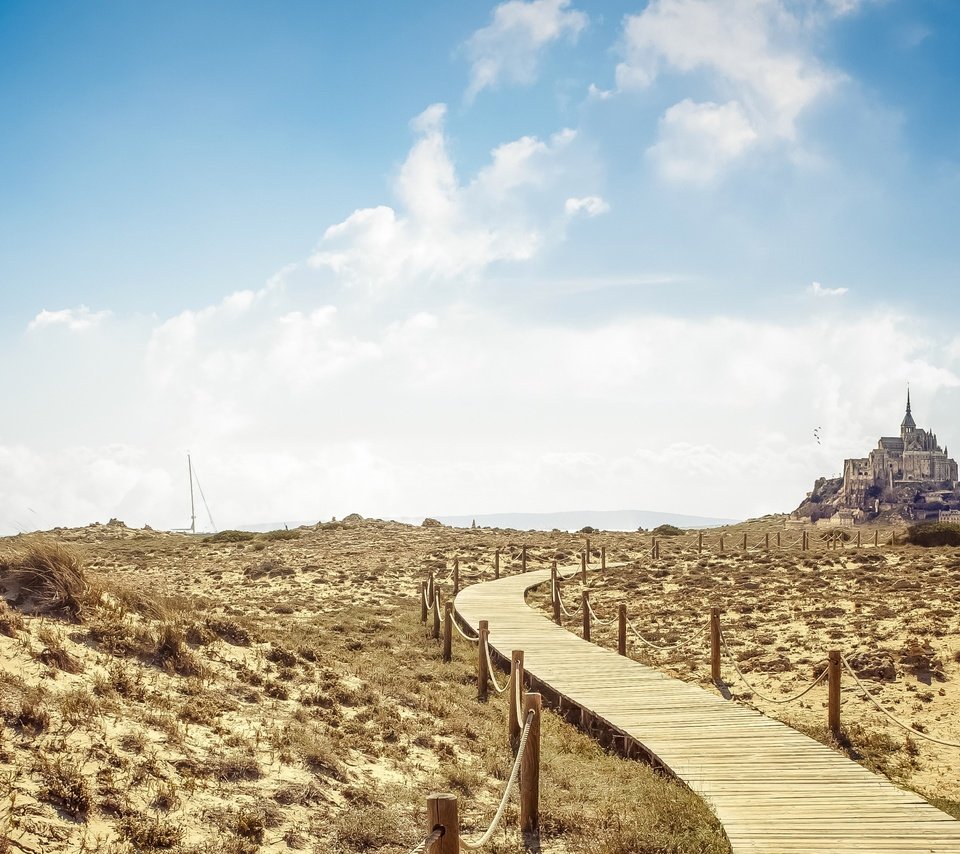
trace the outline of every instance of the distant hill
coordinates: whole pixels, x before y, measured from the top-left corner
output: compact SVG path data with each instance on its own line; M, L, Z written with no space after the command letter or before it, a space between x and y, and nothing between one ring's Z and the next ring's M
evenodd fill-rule
M618 531L635 531L640 527L648 529L664 524L674 525L681 528L707 528L736 523L740 520L679 514L656 511L636 510L597 511L584 510L546 513L502 513L467 515L438 515L433 517L447 526L469 528L475 520L478 527L549 531L554 529L576 531L588 526L601 530ZM242 530L260 532L281 529L286 525L291 529L305 525L315 525L319 520L306 521L298 520L285 522L255 523L238 526ZM402 517L388 517L392 521L418 525L423 521L423 516L406 516Z
M656 511L634 510L600 511L581 510L546 513L502 513L448 516L441 515L433 517L444 524L453 527L470 527L474 520L479 527L507 528L519 530L559 530L576 531L588 526L601 530L620 531L634 531L641 527L649 529L665 523L684 528L705 528L734 523L739 520L688 515ZM410 517L396 519L404 522L420 523L420 519Z

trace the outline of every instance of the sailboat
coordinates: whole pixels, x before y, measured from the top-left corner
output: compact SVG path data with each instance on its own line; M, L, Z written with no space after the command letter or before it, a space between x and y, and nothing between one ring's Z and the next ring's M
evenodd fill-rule
M196 520L194 486L195 481L213 530L215 533L217 529L198 478L196 477L190 454L188 452L187 457L190 488L191 524L189 528L173 529L176 532L196 534Z

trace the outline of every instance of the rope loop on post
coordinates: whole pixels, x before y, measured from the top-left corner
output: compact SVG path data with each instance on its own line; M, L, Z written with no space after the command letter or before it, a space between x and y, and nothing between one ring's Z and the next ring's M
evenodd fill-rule
M491 659L489 643L484 643L484 650L487 663L488 675L497 694L503 694L509 686L509 683L501 687L497 681Z
M458 633L465 639L472 643L479 643L479 637L472 637L466 634L460 627L455 617L452 621L453 624Z
M461 837L460 843L461 847L467 850L477 850L489 842L501 821L508 801L518 779L521 761L534 717L534 713L531 709L526 718L519 742L513 767L498 808L486 832L480 837L474 840L468 840Z
M612 625L619 618L615 617L608 620L601 620L596 614L589 599L588 598L587 605L588 609L593 619L597 621L598 624L603 625Z

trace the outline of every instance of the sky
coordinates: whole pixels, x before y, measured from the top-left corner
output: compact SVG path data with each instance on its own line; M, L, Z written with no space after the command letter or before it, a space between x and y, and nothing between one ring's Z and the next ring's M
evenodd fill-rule
M513 0L505 2L201 2L189 4L0 0L0 379L6 392L0 426L0 534L108 520L165 528L189 525L188 451L217 527L361 514L375 517L630 508L735 518L790 511L814 484L898 429L909 382L917 422L960 451L960 100L960 6L951 0Z

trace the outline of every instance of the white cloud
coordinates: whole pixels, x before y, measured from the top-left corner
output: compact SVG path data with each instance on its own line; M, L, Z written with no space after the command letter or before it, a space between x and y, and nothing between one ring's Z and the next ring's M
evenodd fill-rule
M42 310L31 320L27 327L28 332L56 326L62 326L74 332L80 332L97 326L110 315L110 311L92 311L85 305L78 306L80 307L55 311Z
M69 442L26 401L20 418L6 422L0 442L0 528L29 527L28 507L42 514L37 527L120 517L131 523L178 527L186 522L183 452L191 450L218 524L327 518L353 511L375 515L585 507L642 507L733 516L791 508L817 475L833 473L845 456L863 453L899 417L904 383L911 378L918 415L937 406L951 417L932 425L951 446L948 424L960 422L956 341L939 343L913 318L885 312L780 322L716 317L687 318L638 312L584 327L456 305L380 317L354 292L343 292L336 305L275 291L256 298L256 310L237 310L238 297L158 322L146 352L132 348L114 355L133 372L122 387L96 399L105 412L94 430L82 417L72 422ZM875 341L882 340L889 371L875 372ZM45 387L43 398L61 396L54 377ZM811 441L813 425L822 427L823 446ZM711 413L709 437L703 433L703 412ZM72 337L52 345L79 347ZM58 450L41 450L59 436ZM67 350L55 354L57 361L70 361ZM600 442L596 418L605 422Z
M808 289L809 293L816 297L837 297L842 296L848 293L848 289L844 287L832 288L826 288L822 286L820 282L813 281Z
M668 110L661 123L661 137L652 150L668 177L701 181L703 173L714 174L744 154L751 146L746 143L791 144L796 141L798 120L805 109L832 90L843 78L839 72L823 65L814 54L814 33L829 20L855 10L856 4L847 0L798 7L783 0L652 0L645 10L625 18L621 47L623 59L616 69L617 85L622 91L650 87L663 73L701 74L725 101L722 106L685 100ZM711 162L705 170L693 169L687 154L692 148ZM716 119L721 127L714 132L703 120ZM680 117L674 112L683 104L687 105ZM689 126L694 110L699 121ZM674 145L680 149L676 157L672 151Z
M471 76L466 98L471 99L484 89L495 88L504 83L527 85L535 81L541 55L548 45L563 38L575 41L588 22L586 14L570 8L570 0L509 0L495 7L490 25L474 32L464 45L471 64Z
M565 202L564 208L567 215L573 216L580 212L584 213L589 217L595 217L603 214L609 212L610 208L609 204L601 197L597 196L589 196L580 198L568 198Z
M608 100L616 94L614 90L610 90L602 89L591 82L588 88L588 98L595 100Z
M694 183L706 183L716 178L719 173L757 141L757 134L737 102L732 101L722 105L684 100L668 109L659 124L659 141L648 149L648 154L658 165L660 174L667 179Z
M460 182L448 150L443 124L446 107L434 104L410 124L418 136L396 178L394 187L400 210L384 205L355 211L344 221L328 228L318 249L308 261L313 268L327 269L349 282L375 290L401 282L409 286L426 281L474 276L496 261L522 261L530 258L542 247L549 223L537 209L538 195L562 192L556 186L566 178L563 159L577 136L572 130L562 130L546 141L528 136L500 145L491 152L491 161L468 183Z

